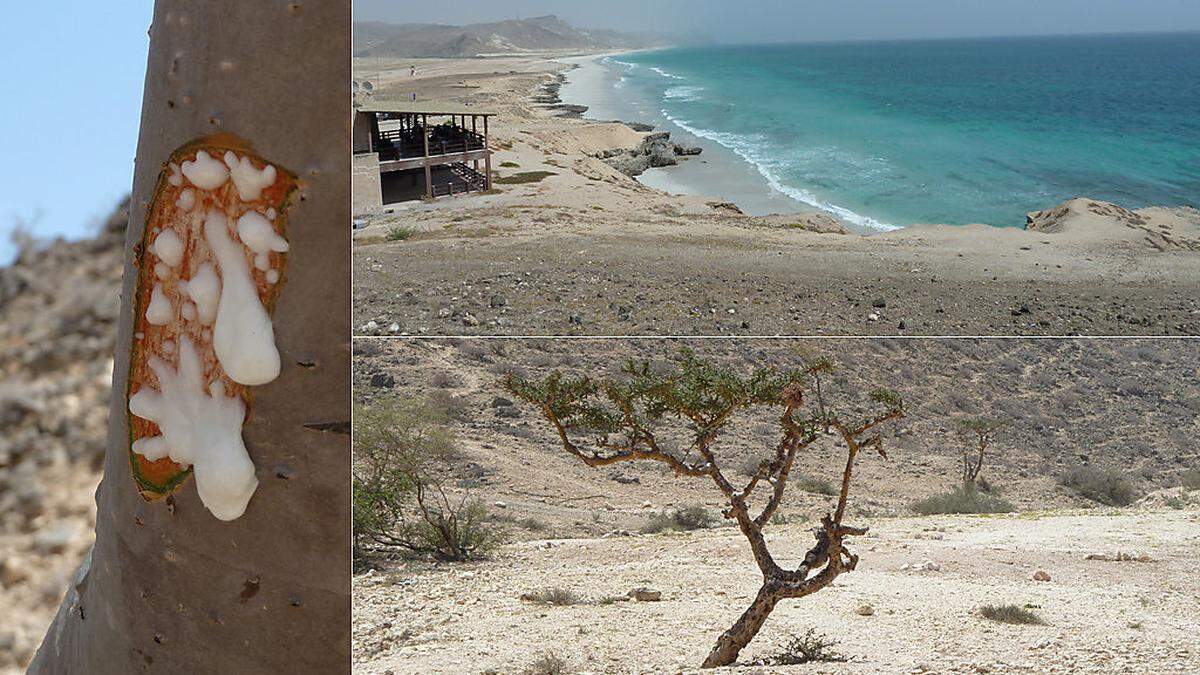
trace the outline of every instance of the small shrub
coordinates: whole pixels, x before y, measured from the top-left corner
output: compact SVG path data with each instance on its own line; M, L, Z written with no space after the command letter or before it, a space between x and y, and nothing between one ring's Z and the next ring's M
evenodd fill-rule
M1064 471L1059 478L1059 483L1087 499L1110 506L1126 506L1133 503L1139 496L1135 487L1124 475L1117 471L1108 469L1101 469L1093 466L1081 465Z
M839 493L829 480L820 478L802 477L797 479L796 485L798 489L812 493L831 496Z
M500 167L505 168L519 168L519 163L512 161L504 161L499 164Z
M959 486L948 492L931 496L913 503L910 507L920 515L957 514L1007 513L1015 510L1014 506L1009 502L999 497L981 492L977 490Z
M534 604L560 606L568 606L580 604L584 602L582 598L575 592L565 588L554 587L552 588L546 588L522 595L520 599Z
M1013 604L1005 605L985 605L979 608L980 613L983 617L993 621L1010 624L1035 625L1040 625L1045 623L1039 615L1029 609Z
M1180 480L1182 487L1186 490L1200 490L1200 469L1193 468L1181 473Z
M811 628L803 635L793 636L788 643L784 645L778 654L764 658L756 665L770 665L775 666L800 665L810 663L835 662L844 662L848 660L847 656L833 649L838 645L838 641L828 638Z
M389 229L386 235L386 239L389 241L401 241L409 239L418 233L418 229L408 226L394 226Z
M747 457L738 464L737 469L739 474L748 478L757 474L761 463L761 459L757 457Z
M667 531L687 531L710 528L714 523L715 517L701 505L696 504L683 507L672 512L665 511L653 516L648 524L641 529L642 534L655 534Z
M550 176L557 175L553 172L547 171L529 171L514 174L510 176L493 178L493 184L506 185L526 184L537 183Z
M566 675L569 671L567 661L549 651L542 655L523 671L524 675Z

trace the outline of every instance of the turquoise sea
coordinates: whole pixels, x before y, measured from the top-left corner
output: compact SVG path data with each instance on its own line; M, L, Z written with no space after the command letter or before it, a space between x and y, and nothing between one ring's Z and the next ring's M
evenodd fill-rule
M634 115L746 163L776 195L831 210L852 223L885 230L916 223L1022 225L1027 211L1051 207L1071 197L1088 196L1136 208L1148 205L1200 205L1200 34L975 39L927 41L703 47L633 53L603 58L623 118Z

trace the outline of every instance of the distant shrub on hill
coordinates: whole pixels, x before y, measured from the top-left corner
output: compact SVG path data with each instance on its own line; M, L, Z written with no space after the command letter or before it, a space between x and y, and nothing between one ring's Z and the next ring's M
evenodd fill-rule
M985 493L971 487L956 487L948 492L931 496L913 503L910 508L921 515L1003 513L1015 511L1015 507L1009 502L997 496Z
M1066 470L1059 477L1059 483L1087 499L1110 506L1127 506L1137 500L1139 496L1138 491L1131 481L1118 471L1110 469L1103 469L1088 465L1079 465Z
M642 532L648 534L654 534L666 531L689 531L710 528L716 520L712 513L699 504L694 504L672 511L665 511L652 517L650 522L642 528Z
M1184 471L1181 475L1180 480L1182 487L1186 490L1200 490L1200 469L1193 469L1195 468Z

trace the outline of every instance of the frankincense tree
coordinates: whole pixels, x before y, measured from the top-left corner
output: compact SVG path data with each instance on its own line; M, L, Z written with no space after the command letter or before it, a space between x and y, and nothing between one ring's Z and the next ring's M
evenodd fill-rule
M798 370L757 369L747 377L683 351L677 367L665 373L645 362L628 362L621 378L601 380L586 376L569 377L557 372L537 381L510 374L505 385L515 396L535 406L552 426L564 450L593 468L640 460L663 463L678 476L711 480L727 502L723 517L734 520L747 541L764 581L750 607L720 636L704 662L704 668L734 664L741 650L753 639L780 600L805 597L830 585L839 574L854 570L859 558L844 545L847 537L866 534L867 529L843 524L853 472L860 451L872 450L884 457L882 426L905 415L902 398L894 391L879 388L868 393L868 410L840 415L822 391L822 379L834 370L831 361L811 358ZM838 439L846 452L834 512L826 514L814 532L816 541L797 568L787 570L774 559L763 533L784 499L787 483L798 456L827 435ZM774 409L778 414L778 443L744 484L734 484L732 474L721 468L722 444L744 413Z

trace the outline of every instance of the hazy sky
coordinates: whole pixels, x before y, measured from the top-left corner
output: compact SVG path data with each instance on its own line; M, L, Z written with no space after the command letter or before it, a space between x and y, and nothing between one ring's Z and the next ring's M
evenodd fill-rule
M1200 0L840 0L599 0L455 0L451 2L413 2L409 0L355 0L355 19L376 19L397 22L434 22L458 24L555 14L576 25L599 28L703 33L725 42L796 41L1047 34L1200 30Z
M4 132L0 166L0 264L7 263L13 253L7 234L16 220L33 221L38 236L64 234L75 237L89 232L92 225L108 215L121 197L130 192L148 47L147 31L152 17L152 0L122 0L113 3L90 0L55 0L51 2L7 2L0 26L0 64L4 64L0 94L0 132Z

